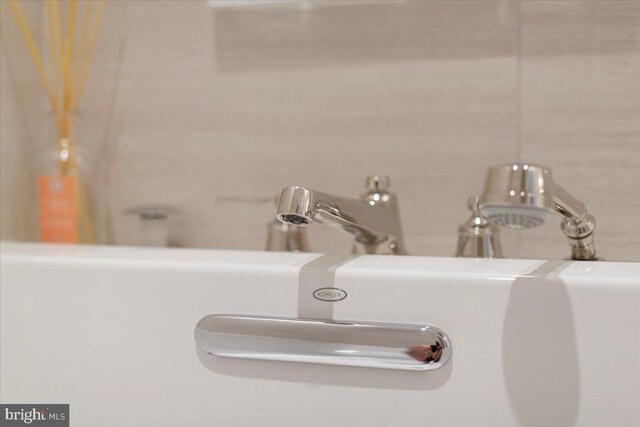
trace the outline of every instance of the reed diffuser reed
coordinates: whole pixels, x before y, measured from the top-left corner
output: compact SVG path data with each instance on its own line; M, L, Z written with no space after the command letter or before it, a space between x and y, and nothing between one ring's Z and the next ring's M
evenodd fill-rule
M45 56L40 54L24 15L20 0L4 0L21 33L54 117L56 138L55 143L55 173L37 177L40 240L45 242L88 243L95 242L94 224L91 218L85 183L79 171L77 151L74 135L78 109L83 95L99 24L105 4L104 0L86 0L82 2L67 0L62 7L57 0L46 0L42 2L44 13ZM46 69L42 59L46 56L47 62ZM66 19L62 18L66 8Z

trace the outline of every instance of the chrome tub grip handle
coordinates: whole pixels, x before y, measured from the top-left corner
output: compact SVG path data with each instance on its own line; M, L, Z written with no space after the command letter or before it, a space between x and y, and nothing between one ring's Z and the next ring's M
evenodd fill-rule
M451 344L447 335L437 327L423 325L288 318L214 314L205 317L198 322L195 331L195 340L199 349L214 356L224 357L324 364L422 371L437 369L446 364L451 355Z

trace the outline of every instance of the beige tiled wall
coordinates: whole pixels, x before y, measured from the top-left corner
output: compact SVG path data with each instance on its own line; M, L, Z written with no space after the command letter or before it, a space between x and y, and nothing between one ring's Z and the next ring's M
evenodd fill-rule
M212 8L202 1L109 1L83 110L85 143L99 146L111 243L134 244L139 240L137 219L123 214L124 209L145 203L168 204L181 210L171 221L172 242L181 246L262 249L275 207L249 199L275 197L283 185L300 184L346 196L360 193L366 174L389 174L400 201L408 248L414 254L451 255L455 248L457 224L467 219L466 198L480 191L485 170L489 165L518 160L544 163L553 168L558 181L585 201L599 220L599 244L606 259L640 259L640 233L633 232L632 221L640 215L640 132L639 128L640 2L568 2L456 1L402 2L302 2L297 4L234 8ZM563 257L568 252L556 221L537 232L503 233L503 246L508 256ZM319 251L348 249L348 239L319 225L310 228L313 248ZM2 173L3 238L21 238L18 228L5 222L5 188L14 173ZM4 125L20 118L5 116L5 88L10 82L3 77L3 153L8 144ZM231 202L230 195L248 200Z
M640 1L587 1L581 2L527 1L522 3L522 133L520 158L547 165L552 168L559 183L583 201L598 221L597 240L600 253L607 259L632 259L640 262L640 231L635 227L640 214ZM534 239L522 242L524 253L533 257L563 257L563 238L555 222L541 229Z
M36 219L35 211L36 207L35 198L28 192L31 188L31 161L36 143L41 136L38 125L46 114L44 106L40 101L40 87L35 73L27 73L22 70L31 70L32 65L25 51L18 30L11 20L3 0L1 5L0 22L1 37L0 50L0 238L8 240L32 240L37 238L37 232L34 227ZM34 24L38 22L40 11L39 5L34 2L25 2L23 6L25 18ZM34 26L34 37L41 37L41 32Z

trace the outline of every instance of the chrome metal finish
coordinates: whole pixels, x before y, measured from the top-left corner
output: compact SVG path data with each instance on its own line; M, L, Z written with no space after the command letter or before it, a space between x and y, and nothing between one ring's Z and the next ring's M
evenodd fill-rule
M471 217L463 224L458 229L459 235L456 253L456 257L495 258L503 258L500 240L500 229L491 223L480 213L479 206L479 197L475 196L468 199L468 206L472 213Z
M492 167L488 170L483 191L479 201L480 210L490 221L507 228L517 229L534 227L540 225L550 217L553 212L562 216L561 229L567 237L572 248L572 260L593 260L596 256L593 234L595 227L595 220L587 211L585 205L552 180L550 169L542 166L523 164L512 164Z
M275 218L268 224L268 230L266 248L267 251L294 252L309 252L307 229L282 222ZM271 199L276 206L278 202L278 197Z
M341 321L234 315L209 315L198 321L195 331L196 344L201 350L214 356L251 359L310 363L421 371L438 369L448 361L451 355L451 342L443 331L435 327L423 325Z
M403 240L398 205L395 196L388 191L389 181L388 177L378 176L367 177L367 191L358 199L351 199L333 195L297 186L286 187L282 191L278 205L276 217L284 223L300 226L306 226L316 221L322 223L333 226L352 235L354 239L353 253L364 254L406 254Z

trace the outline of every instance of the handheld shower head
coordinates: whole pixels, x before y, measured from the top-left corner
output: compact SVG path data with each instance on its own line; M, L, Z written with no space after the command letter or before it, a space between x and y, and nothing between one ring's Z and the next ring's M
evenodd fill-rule
M518 207L506 206L495 206L487 205L481 210L489 221L502 227L510 229L523 229L536 227L544 223L552 214L544 209L527 206Z
M533 228L542 224L552 215L553 209L552 183L550 170L539 166L514 164L493 167L488 170L483 191L479 203L483 215L492 222L506 228L513 229Z
M562 216L561 230L568 237L572 248L572 258L578 260L590 260L595 258L595 249L593 239L593 232L595 228L595 220L587 211L583 203L577 199L552 180L551 171L547 167L525 164L511 164L491 167L487 173L483 191L479 201L479 206L483 215L492 222L509 229L520 229L536 227L544 223L554 212Z

